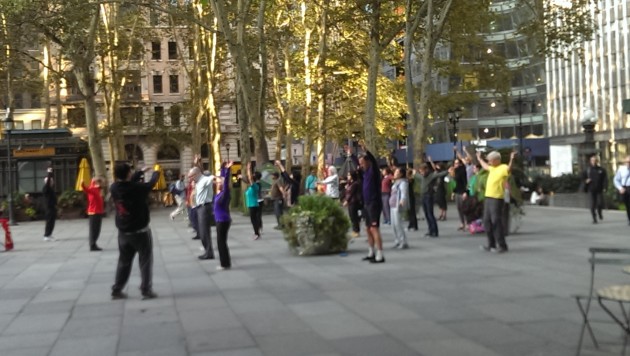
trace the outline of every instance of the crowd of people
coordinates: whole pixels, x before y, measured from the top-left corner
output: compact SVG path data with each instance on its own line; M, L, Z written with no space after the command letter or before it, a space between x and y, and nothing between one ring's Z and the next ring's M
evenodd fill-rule
M271 187L264 197L261 185L261 173L253 170L250 162L240 176L247 188L244 195L252 226L254 240L261 239L263 230L262 207L266 198L272 202L277 230L282 228L282 216L285 209L297 204L299 194L322 194L338 202L347 209L351 225L351 238L361 236L361 221L364 221L369 250L363 260L372 263L385 263L381 232L381 223L391 226L394 236L393 249L409 249L407 232L419 230L418 217L420 210L427 227L426 238L439 238L438 221L446 221L446 182L452 181L452 199L457 209L459 231L486 232L487 242L480 247L485 252L508 253L507 234L507 212L512 199L509 180L516 152L511 152L508 164L503 164L499 151L493 151L484 156L479 152L474 156L465 148L462 153L454 147L455 159L447 168L433 162L430 156L417 170L391 165L381 169L375 156L362 145L363 152L358 157L348 150L346 155L352 163L341 178L335 166L328 167L319 179L314 168L303 181L299 172L288 172L280 161L274 161L276 171L271 173ZM110 187L111 199L115 208L115 223L118 230L119 258L111 295L113 299L127 298L123 290L129 278L133 259L138 253L141 275L141 290L144 300L158 297L152 288L152 236L150 226L149 196L162 172L156 170L147 182L143 176L148 168L134 172L130 164L120 163L114 169L115 182ZM233 162L223 162L218 176L202 170L201 157L196 155L192 168L171 185L169 189L177 206L170 214L172 221L181 215L185 216L195 234L193 239L200 240L204 252L198 258L202 260L215 260L211 226L216 226L216 240L219 259L217 270L231 269L232 264L227 241L232 220L230 213ZM89 185L81 184L87 199L86 212L89 218L89 247L91 251L102 251L98 244L105 204L103 196L104 177L94 177ZM603 194L608 188L607 172L599 166L599 159L594 155L582 176L583 190L590 196L590 209L594 225L603 219ZM43 194L46 207L44 241L51 241L57 214L57 198L55 193L53 172L50 167L44 182ZM628 208L630 202L630 155L615 173L613 183L620 199ZM532 194L531 204L548 205L548 197L539 186ZM437 219L433 211L436 204L440 212ZM630 222L630 210L627 210L629 226ZM403 221L406 217L408 221L406 228Z

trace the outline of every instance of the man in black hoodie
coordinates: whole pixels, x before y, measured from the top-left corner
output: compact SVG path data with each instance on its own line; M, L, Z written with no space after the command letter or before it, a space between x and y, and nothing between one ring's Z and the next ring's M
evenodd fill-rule
M149 226L150 218L148 202L148 196L160 175L159 171L154 172L149 183L139 182L139 178L148 168L133 174L130 166L124 162L116 165L114 172L116 182L111 185L110 192L116 208L116 216L115 220L118 231L119 256L115 280L111 293L112 299L122 299L127 297L123 290L129 278L134 257L137 251L139 258L139 262L141 273L141 292L144 300L158 297L152 290L152 265L153 261L152 246L152 235Z
M597 224L597 216L601 220L603 220L602 210L603 206L603 192L607 191L608 183L607 173L606 170L599 166L599 158L593 155L590 159L590 165L583 174L584 184L585 182L586 191L590 193L591 211L593 219L593 224Z
M55 225L57 214L57 196L54 187L53 168L49 167L47 171L47 175L45 179L45 183L43 189L43 194L46 206L45 218L46 220L44 236L43 241L54 241L55 239L52 235Z

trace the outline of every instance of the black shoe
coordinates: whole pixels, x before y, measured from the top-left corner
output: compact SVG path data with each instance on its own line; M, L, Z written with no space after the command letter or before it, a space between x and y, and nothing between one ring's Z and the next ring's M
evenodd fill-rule
M430 237L433 238L438 238L439 236L439 234L438 233L437 233L430 234Z
M150 290L142 292L142 300L153 299L158 297L158 296L153 290Z
M112 300L126 299L127 298L127 294L119 290L114 290L113 292L112 290L111 296Z
M603 215L601 214L599 214L599 219L602 220L603 220Z
M498 254L500 254L508 252L508 248L506 247L501 247L497 249L494 251Z
M90 246L90 251L102 251L103 249L96 245L95 245L91 247Z
M198 256L198 259L203 260L210 260L214 259L214 256L211 256L207 254L203 254L205 255Z
M497 248L484 245L481 245L480 248L482 251L489 252L494 252L497 250L495 249Z
M383 263L385 262L385 258L383 256L380 260L376 260L375 258L369 261L371 263Z
M366 257L362 258L362 261L371 261L375 259L375 256L364 256Z
M593 224L598 224L598 222L595 218L593 221Z
M191 239L193 240L200 240L200 237L198 236L196 236Z

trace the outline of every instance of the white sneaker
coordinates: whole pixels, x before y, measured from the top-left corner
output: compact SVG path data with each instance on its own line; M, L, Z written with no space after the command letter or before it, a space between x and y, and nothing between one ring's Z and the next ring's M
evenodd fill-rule
M228 268L220 266L219 264L217 267L216 265L216 270L219 271L223 271L229 269L229 266Z
M44 236L43 241L47 242L54 241L55 241L55 238L53 236L49 236L49 237Z

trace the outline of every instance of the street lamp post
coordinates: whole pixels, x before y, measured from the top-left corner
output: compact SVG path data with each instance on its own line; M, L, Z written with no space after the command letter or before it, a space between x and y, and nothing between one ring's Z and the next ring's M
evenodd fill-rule
M593 110L587 107L584 107L582 112L582 116L580 122L583 128L585 136L585 146L583 152L585 156L584 164L589 165L588 160L590 156L596 153L594 142L594 137L595 127L598 120Z
M519 129L519 136L518 134L519 142L519 156L522 160L523 154L523 135L522 124L523 104L527 102L523 100L521 95L519 92L519 98L514 102L518 104Z
M7 200L8 204L9 224L15 226L13 225L17 225L14 219L13 206L13 198L12 193L13 187L11 167L12 167L11 146L11 140L10 142L11 132L14 127L14 123L11 110L10 108L7 108L4 123L5 132L7 137L7 175L8 179Z
M453 110L449 110L447 114L448 114L448 119L451 124L452 124L453 128L453 133L452 137L453 141L453 146L455 147L457 146L458 136L457 126L459 121L461 117L462 112L460 108L458 107ZM454 160L457 156L455 150L454 152Z
M230 143L226 143L225 146L227 153L227 159L229 162L230 158L230 153L229 155L230 149Z

